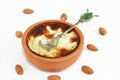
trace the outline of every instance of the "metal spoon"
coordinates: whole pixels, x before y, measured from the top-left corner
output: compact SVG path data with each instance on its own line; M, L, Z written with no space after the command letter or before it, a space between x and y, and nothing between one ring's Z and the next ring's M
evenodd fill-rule
M93 13L89 12L88 8L87 11L87 12L81 15L79 20L77 21L79 22L77 22L67 30L61 34L53 38L49 39L43 39L39 41L40 46L42 46L42 47L51 49L56 47L60 38L64 35L70 31L74 28L77 26L75 25L78 25L81 21L81 23L84 22L89 22L87 21L92 20L90 19L94 17L94 16L98 17L98 15L93 15Z

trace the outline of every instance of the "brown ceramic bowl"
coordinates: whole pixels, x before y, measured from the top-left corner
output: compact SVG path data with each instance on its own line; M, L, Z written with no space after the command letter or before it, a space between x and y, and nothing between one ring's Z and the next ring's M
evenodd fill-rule
M61 23L71 26L73 25L71 23L59 20L44 20L46 21L41 21L30 26L25 32L22 38L22 45L27 58L28 58L28 60L38 68L41 70L47 71L51 72L60 71L68 67L74 63L79 57L82 51L84 43L84 38L82 33L77 27L75 28L74 29L78 35L79 36L79 40L80 40L78 45L77 47L73 52L68 55L62 57L56 58L48 58L37 55L32 51L30 50L27 44L28 41L27 40L28 33L33 29L37 27L38 27L38 25L48 22L50 22L55 23L53 22Z

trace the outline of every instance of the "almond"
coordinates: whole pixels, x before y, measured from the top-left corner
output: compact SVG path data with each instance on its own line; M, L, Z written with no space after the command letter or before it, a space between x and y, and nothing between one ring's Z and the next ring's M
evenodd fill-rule
M23 70L22 66L18 64L15 66L15 69L17 74L22 75L24 71Z
M62 78L58 75L51 75L47 77L48 79L49 80L60 80Z
M102 35L106 35L107 33L106 29L102 27L99 28L99 33Z
M16 37L21 38L23 34L21 31L16 31Z
M92 68L88 66L84 65L84 67L83 65L81 69L84 73L89 74L93 74L94 72Z
M26 8L26 9L23 10L23 13L26 14L32 14L34 11L31 9Z
M87 47L89 50L94 51L98 51L98 49L95 45L91 44L88 44Z
M65 13L63 13L60 18L62 21L66 21L67 19L67 14Z

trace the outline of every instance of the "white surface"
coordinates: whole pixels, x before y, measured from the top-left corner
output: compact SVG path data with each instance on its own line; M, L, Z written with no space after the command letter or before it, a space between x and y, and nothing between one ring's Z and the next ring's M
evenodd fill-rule
M119 59L120 51L119 47L120 43L120 40L119 36L120 32L119 28L120 26L119 17L120 19L119 4L119 0L0 0L0 52L0 80L47 80L47 76L50 75L54 74L59 75L61 76L61 80L120 80L119 71L120 73L120 57ZM21 39L16 38L15 35L16 30L20 30L23 32L31 25L36 22L48 19L59 19L62 13L66 13L68 16L67 22L75 23L78 20L80 15L85 12L88 7L94 14L99 14L100 16L99 18L95 18L91 21L87 23L81 24L80 23L79 27L83 33L85 38L84 48L82 54L78 60L73 65L66 69L60 72L47 72L41 71L39 70L26 60L21 44ZM81 66L83 65L87 65L93 68L94 72L94 74L90 75L85 75L81 70ZM24 70L24 74L22 75L17 75L14 68L16 64L19 64L23 66ZM95 45L99 48L99 52L95 52L89 51L86 47L87 43L91 43ZM108 32L107 36L102 36L98 33L98 29L100 26L105 27ZM33 14L27 15L23 14L22 11L25 8L29 8L34 10L35 11Z

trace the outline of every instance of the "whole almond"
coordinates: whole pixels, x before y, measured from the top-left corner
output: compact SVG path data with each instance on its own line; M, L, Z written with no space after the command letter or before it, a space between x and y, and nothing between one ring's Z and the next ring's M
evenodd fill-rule
M105 28L101 27L99 29L99 33L102 35L106 35L107 34L107 30Z
M88 66L84 65L84 67L83 65L81 69L84 73L89 74L93 74L94 72L92 68Z
M62 21L66 21L67 19L67 14L65 13L63 13L60 18Z
M26 9L23 10L23 13L26 14L32 14L34 11L31 9L26 8Z
M87 47L89 50L94 51L98 51L98 49L95 45L91 44L88 44Z
M22 75L24 71L23 70L22 66L18 64L15 66L15 69L17 74Z
M49 80L60 80L62 78L58 75L51 75L47 77L48 79Z
M21 31L16 31L15 35L16 33L16 37L21 38L23 34Z

